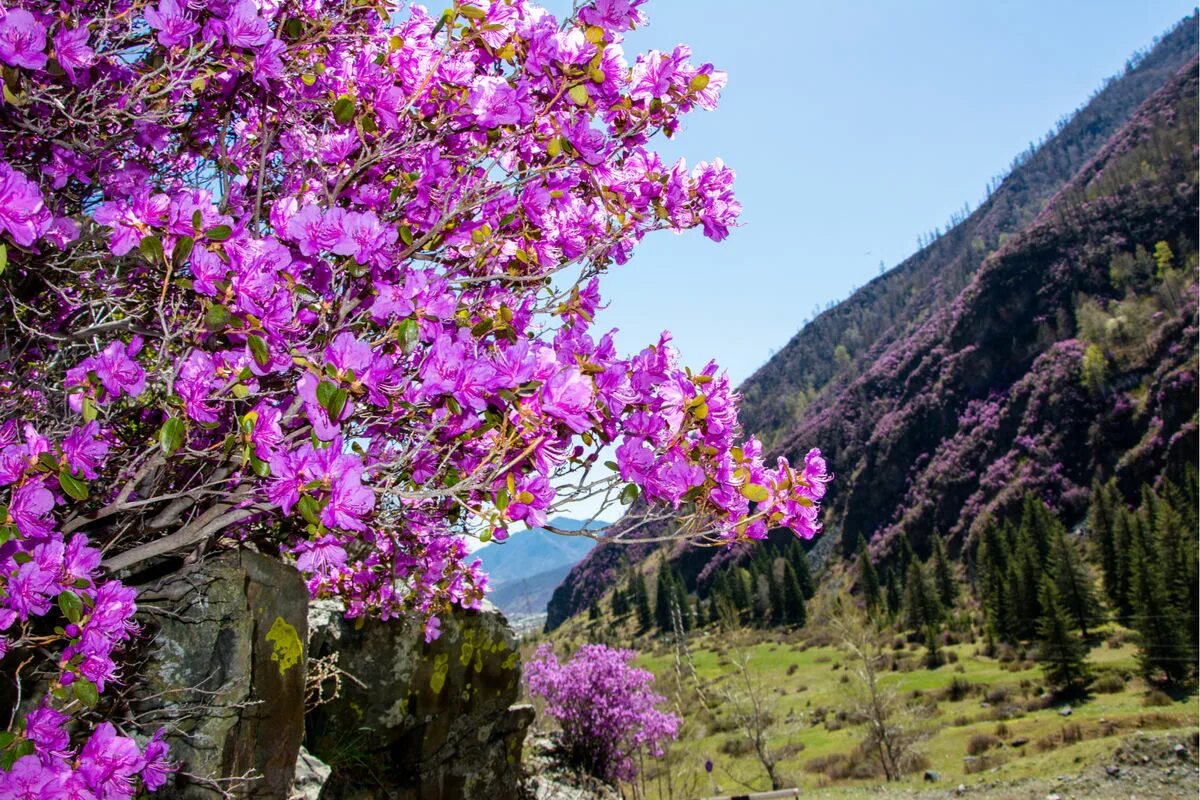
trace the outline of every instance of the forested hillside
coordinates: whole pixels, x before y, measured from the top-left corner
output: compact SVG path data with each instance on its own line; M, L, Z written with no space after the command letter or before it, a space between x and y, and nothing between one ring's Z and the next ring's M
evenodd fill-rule
M1024 156L979 209L897 268L809 324L743 387L743 420L775 452L796 459L812 446L822 447L837 477L826 500L825 548L852 557L862 536L878 562L893 558L900 540L925 558L939 533L955 558L962 557L985 519L1009 516L1034 491L1066 525L1078 525L1088 513L1091 482L1112 480L1129 502L1167 473L1181 481L1182 464L1196 453L1196 76L1193 15L1103 89L1040 148ZM600 546L570 573L549 603L548 630L585 608L656 548ZM723 566L744 559L744 551L676 549L669 555L686 589L705 597Z

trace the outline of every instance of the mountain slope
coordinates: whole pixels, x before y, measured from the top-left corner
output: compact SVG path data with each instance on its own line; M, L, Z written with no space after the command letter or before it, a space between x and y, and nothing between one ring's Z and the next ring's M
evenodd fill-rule
M568 571L592 550L597 541L587 535L567 536L537 528L515 533L503 542L494 542L475 552L488 576L489 588L488 599L509 616L528 616L542 613L553 590ZM584 522L557 517L550 523L560 530L583 530ZM604 527L604 522L587 526L593 530Z
M1092 319L1119 318L1125 292L1142 291L1145 306L1155 287L1115 285L1110 274L1113 261L1138 260L1159 241L1168 241L1181 255L1195 253L1195 77L1192 17L1182 23L1125 75L1109 83L1047 143L1017 166L983 206L950 232L807 327L743 386L742 420L774 451L796 459L810 446L822 446L837 476L826 502L828 530L821 548L841 543L847 554L859 536L879 535L875 550L884 552L897 535L907 535L921 553L934 530L951 534L959 546L981 511L1001 511L1026 489L1039 490L1067 516L1080 514L1092 476L1116 474L1130 485L1152 474L1195 439L1195 292L1189 289L1149 321L1138 318L1144 347L1079 339L1077 295L1086 298ZM625 563L639 564L654 548L601 546L571 572L549 602L547 628L551 630L601 594ZM739 558L739 553L676 549L671 555L691 589L702 587L718 564ZM1086 390L1079 377L1084 353L1099 344L1109 375L1102 386ZM1184 283L1195 280L1192 263Z

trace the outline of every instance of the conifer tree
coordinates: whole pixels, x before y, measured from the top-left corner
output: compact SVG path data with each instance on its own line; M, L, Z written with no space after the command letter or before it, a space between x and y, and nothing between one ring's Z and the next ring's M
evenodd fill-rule
M752 602L748 584L750 575L743 569L735 566L729 575L730 598L734 606L739 612L739 618L745 612L751 609Z
M1115 574L1112 581L1112 602L1122 622L1127 624L1133 612L1132 593L1132 563L1133 543L1138 531L1138 513L1118 504L1114 514L1113 538L1117 554Z
M671 633L674 629L672 617L672 606L676 600L676 589L670 570L664 561L659 570L656 589L655 607L655 623L659 630L666 633Z
M806 553L802 546L797 545L792 548L793 557L792 562L804 600L811 599L815 593L815 584L811 574Z
M1072 623L1059 601L1058 591L1053 581L1047 578L1042 582L1039 604L1044 611L1038 622L1037 631L1039 647L1039 660L1048 686L1057 693L1077 692L1085 688L1089 680L1086 658L1086 649L1082 641L1072 630Z
M631 577L631 593L639 627L639 632L645 632L649 630L653 621L644 574L636 571Z
M693 619L691 606L686 588L681 576L674 571L672 575L675 594L674 598L674 602L679 614L681 627L685 632L691 630L693 626Z
M904 624L907 629L920 632L928 627L940 625L942 618L942 607L926 570L915 559L910 562L906 580L904 599Z
M1088 636L1088 623L1100 617L1100 609L1094 593L1092 576L1080 553L1063 528L1059 527L1056 531L1051 555L1052 577L1056 590L1056 600L1084 637Z
M859 580L868 614L873 617L879 609L882 602L881 588L878 574L871 559L865 538L860 534L858 540L858 560Z
M925 665L928 669L936 669L941 666L944 662L942 651L941 635L933 625L927 625L924 631L924 641L926 646Z
M952 609L957 593L957 589L953 575L953 571L943 537L939 534L935 534L933 542L932 566L934 583L940 601L943 607Z
M1102 570L1105 593L1113 605L1118 605L1120 596L1119 579L1119 551L1116 539L1117 516L1120 511L1120 497L1114 479L1102 485L1097 479L1092 486L1088 520L1089 537L1095 549L1096 559Z
M791 562L785 564L782 590L785 613L784 618L787 624L800 627L806 623L806 616L805 599L800 581Z
M898 577L899 571L899 564L892 566L888 571L888 579L886 587L886 596L888 612L891 616L896 617L900 615L903 605L903 595Z
M588 612L589 620L598 620L601 616L601 609L598 600L593 600L589 605Z
M629 600L626 592L619 587L614 590L611 601L611 608L614 618L621 618L628 614L630 610Z
M783 595L782 582L776 578L775 571L773 568L768 576L770 588L770 622L773 627L777 627L783 625L785 621L785 612Z
M1156 554L1151 551L1146 540L1140 535L1134 535L1130 554L1131 597L1134 610L1130 622L1139 635L1138 661L1143 675L1147 680L1156 681L1162 680L1171 685L1180 686L1188 680L1195 660L1188 644L1188 635L1184 630L1185 621L1170 600Z

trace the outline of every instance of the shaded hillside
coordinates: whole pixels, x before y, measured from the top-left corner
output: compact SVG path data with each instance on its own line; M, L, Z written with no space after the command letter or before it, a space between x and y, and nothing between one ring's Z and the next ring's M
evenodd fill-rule
M988 255L1034 219L1049 199L1117 132L1141 104L1194 56L1196 15L1186 18L1122 75L1110 80L1042 146L1019 156L1010 174L967 219L884 275L873 280L844 301L809 323L739 389L744 394L740 417L747 431L760 437L769 450L783 442L801 420L811 415L807 407L819 398L831 396L880 357L891 344L911 334L930 315L956 297Z
M1116 474L1131 484L1161 469L1168 452L1182 452L1195 437L1195 222L1195 81L1193 17L1183 22L1134 67L1108 84L1048 142L1021 163L974 214L892 272L878 279L811 323L743 386L742 420L776 452L796 458L814 444L823 448L837 477L826 503L828 531L822 549L842 541L848 553L859 535L881 534L876 550L903 532L922 553L932 532L952 534L955 548L982 510L1003 508L1026 489L1040 490L1069 517L1082 512L1092 476ZM601 595L626 564L642 562L655 548L601 546L571 572L549 602L547 629L552 629ZM690 590L703 589L718 565L740 558L739 552L677 549L671 554ZM1143 275L1149 251L1162 240L1178 254L1170 287ZM1099 348L1105 374L1100 386L1085 387L1080 372L1089 347ZM1138 264L1136 279L1113 280L1113 264ZM1080 315L1103 330L1080 339Z
M503 542L494 542L475 552L488 576L489 588L488 599L509 616L529 616L543 613L550 595L568 571L592 550L597 541L587 536L567 536L536 528L515 533ZM581 530L585 523L565 518L556 518L549 523L559 530ZM596 523L588 527L594 529L603 527L605 523Z
M1031 226L990 257L968 287L952 302L929 316L912 334L887 348L864 373L835 395L814 406L780 448L790 456L819 441L840 477L826 505L832 530L842 530L847 555L859 535L876 538L877 551L902 534L922 553L936 530L960 542L985 512L1006 510L1026 491L1035 490L1069 519L1081 517L1092 478L1114 475L1130 489L1157 476L1170 463L1192 458L1196 449L1196 66L1194 61L1144 104L1127 126L1056 197ZM1089 388L1082 367L1089 346L1104 377ZM1154 262L1157 246L1172 254L1170 268Z

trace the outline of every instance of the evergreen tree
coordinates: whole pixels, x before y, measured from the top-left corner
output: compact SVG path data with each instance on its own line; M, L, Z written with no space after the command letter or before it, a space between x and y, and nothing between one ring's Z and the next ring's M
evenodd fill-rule
M634 609L636 613L639 628L639 632L645 632L649 630L653 621L644 574L639 572L632 574L630 592L632 596Z
M1011 563L1008 591L1015 612L1014 633L1021 639L1032 639L1036 634L1036 623L1041 616L1040 589L1045 570L1045 555L1041 554L1037 539L1042 533L1025 526L1024 518L1019 532L1015 557Z
M614 590L611 602L611 608L614 618L622 618L630 612L630 606L627 593L619 587Z
M1076 692L1085 688L1089 680L1086 658L1086 649L1082 641L1072 630L1073 625L1059 601L1058 591L1053 581L1047 578L1042 582L1039 604L1044 611L1037 625L1039 648L1039 660L1048 686L1055 692Z
M1111 599L1121 621L1127 624L1133 612L1132 591L1132 562L1133 542L1138 533L1138 514L1119 504L1114 513L1113 539L1117 553L1116 572L1111 582L1113 592Z
M1184 630L1185 621L1170 601L1157 555L1152 553L1147 541L1140 535L1134 535L1130 554L1131 596L1134 609L1130 622L1139 635L1138 661L1143 675L1149 681L1163 680L1170 685L1182 685L1189 679L1194 659L1188 644L1188 635Z
M773 627L777 627L783 625L785 621L785 613L782 584L780 580L776 577L775 569L772 569L768 577L770 582L770 622Z
M888 611L890 615L894 617L899 616L902 610L903 602L903 594L900 588L900 583L898 579L899 568L898 564L892 566L888 571L888 579L886 587L886 596Z
M601 618L601 609L598 600L593 600L589 605L588 612L589 620L597 620Z
M882 598L879 577L870 557L867 543L861 533L858 538L858 559L859 583L862 589L865 603L869 615L874 616L879 609L882 602Z
M944 663L941 644L941 635L934 626L930 625L925 628L924 635L924 639L926 647L925 666L929 669L936 669Z
M946 608L952 608L957 594L957 589L953 575L953 571L942 535L938 534L934 536L932 561L933 579L940 602Z
M745 569L734 567L728 576L729 588L729 596L734 606L739 612L739 617L745 612L751 609L752 604L749 585L749 576Z
M677 573L673 573L673 581L675 593L674 602L679 613L681 627L686 632L691 630L693 626L693 620L692 611L686 588L681 576Z
M806 553L802 545L797 543L792 548L792 564L805 600L811 599L815 593L815 584L810 569Z
M1119 551L1116 539L1117 516L1120 510L1120 497L1114 479L1102 485L1098 480L1093 483L1088 518L1089 537L1095 547L1096 559L1102 570L1105 593L1114 606L1119 605L1120 597L1119 579L1120 575L1119 560Z
M787 624L801 628L806 622L806 616L805 599L802 586L793 565L789 562L785 564L782 589L783 601L785 611L784 618Z
M656 588L655 609L654 621L657 627L662 632L669 633L674 630L672 615L672 606L676 599L676 589L668 565L664 562L659 569Z
M910 562L906 579L904 599L904 625L908 630L921 631L927 628L940 625L942 618L942 607L926 570L915 559Z
M1093 591L1093 578L1082 557L1064 529L1060 527L1055 533L1051 560L1053 581L1056 591L1056 600L1084 637L1088 636L1088 624L1100 617L1100 608Z

